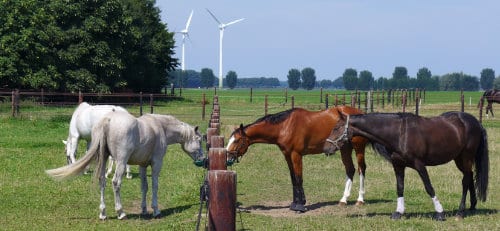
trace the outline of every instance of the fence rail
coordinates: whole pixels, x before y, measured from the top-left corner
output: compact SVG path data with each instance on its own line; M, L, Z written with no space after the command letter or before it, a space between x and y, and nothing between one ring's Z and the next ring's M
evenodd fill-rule
M287 88L282 91L257 91L249 89L248 95L242 94L234 95L218 95L219 99L235 104L245 105L243 111L241 107L228 107L225 112L237 117L244 116L265 115L296 107L300 107L312 110L320 110L334 106L345 105L355 107L366 112L411 112L419 115L421 107L425 104L425 111L434 110L439 111L448 110L453 111L478 110L479 118L482 119L482 104L477 108L472 106L472 99L469 98L468 108L463 92L456 97L456 103L448 105L441 105L434 109L432 105L426 104L427 95L425 90L414 89L410 90L402 89L378 91L329 92L322 89L313 93L289 92ZM141 115L145 112L153 113L156 105L163 101L184 100L181 107L190 107L190 112L184 112L192 116L192 111L199 111L197 118L205 119L207 107L210 98L218 93L216 88L213 92L192 90L183 92L179 88L176 92L173 88L168 94L130 93L106 94L84 93L59 93L39 91L0 91L0 115L8 111L6 104L10 102L10 114L14 117L19 116L23 108L44 107L58 107L73 106L85 101L94 104L111 104L130 107L139 107L137 114ZM179 110L175 110L170 114L181 113Z

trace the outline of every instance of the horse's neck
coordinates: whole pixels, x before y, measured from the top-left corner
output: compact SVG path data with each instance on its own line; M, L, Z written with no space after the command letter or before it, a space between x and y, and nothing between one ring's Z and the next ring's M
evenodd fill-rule
M280 129L274 129L277 125L266 123L262 123L252 124L245 129L245 132L251 144L256 143L265 143L272 144L276 143L279 135Z
M396 126L398 127L393 129L388 127L394 127L384 124L384 120L363 119L365 120L353 121L354 125L353 126L353 136L361 136L365 137L370 140L388 146L391 142L400 138L401 130L401 126ZM388 130L390 132L384 132Z

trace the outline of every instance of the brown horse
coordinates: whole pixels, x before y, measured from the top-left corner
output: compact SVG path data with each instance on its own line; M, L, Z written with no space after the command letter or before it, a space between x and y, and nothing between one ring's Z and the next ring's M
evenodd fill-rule
M353 136L364 136L371 142L373 149L391 162L395 171L397 182L397 209L392 215L392 219L400 219L404 211L404 174L406 166L415 169L419 174L424 184L426 191L433 201L436 212L434 218L438 220L444 220L444 214L442 206L436 196L425 166L434 166L444 164L453 160L458 169L463 173L462 184L462 196L457 217L462 218L465 214L465 203L468 190L470 194L471 210L474 210L477 202L476 195L476 189L480 199L485 202L487 194L489 167L487 133L475 117L469 114L460 112L448 112L436 117L426 118L407 113L379 113L347 116L341 115L329 138L332 142L327 142L325 148L334 151L338 148L349 143L349 138ZM475 166L475 190L472 166Z
M495 89L491 89L485 91L481 100L486 99L487 103L488 103L486 107L486 116L488 116L488 111L490 111L492 115L493 118L494 116L494 114L492 108L493 108L492 105L494 103L500 103L500 90ZM480 103L478 106L479 107Z
M237 161L239 157L246 153L249 146L255 143L259 143L276 144L284 155L289 168L293 189L293 201L291 204L290 209L295 211L302 212L306 211L305 205L306 200L303 188L302 165L302 159L304 155L324 153L324 144L334 125L336 124L341 113L352 114L360 114L363 112L355 108L347 107L336 107L325 110L314 112L299 108L292 109L275 114L265 116L246 126L240 125L240 127L234 130L230 137L227 145L228 161ZM366 166L364 159L364 153L367 140L361 137L354 137L352 140L352 145L346 145L341 150L342 159L347 175L346 186L343 197L338 203L342 205L347 203L347 199L350 193L355 168L352 161L351 153L354 147L358 164L358 170L360 177L360 184L359 195L356 205L364 204L364 179Z

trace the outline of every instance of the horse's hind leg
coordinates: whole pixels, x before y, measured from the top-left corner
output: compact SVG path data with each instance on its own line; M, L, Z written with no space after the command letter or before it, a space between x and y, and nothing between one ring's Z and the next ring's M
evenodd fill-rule
M106 184L106 180L105 176L104 171L102 171L100 176L99 176L100 194L100 207L99 205L100 212L99 217L101 220L105 220L107 218L105 209L106 209L105 201L104 197L104 193ZM106 165L105 161L101 164L104 166Z
M116 163L116 167L114 176L112 181L115 199L115 211L117 212L119 220L126 218L126 214L123 212L123 208L121 202L120 190L122 181L122 178L125 171L125 165L122 161L118 160L115 160Z
M105 176L107 178L108 178L110 174L111 174L113 169L114 161L111 155L110 154L108 161L109 161L107 169Z
M475 191L473 179L472 164L463 163L463 160L460 158L456 159L455 158L455 163L458 169L463 173L462 184L462 195L457 216L457 218L462 219L465 215L465 207L466 201L467 191L470 191L471 209L472 210L474 210L477 203L476 193ZM463 166L466 165L468 166Z
M356 153L356 157L358 165L359 183L359 193L356 205L363 205L364 203L364 196L365 192L364 183L366 170L365 155L364 156L365 150L365 144L364 144L360 147L359 147L355 144L354 143L354 148Z
M431 198L433 202L435 209L436 213L434 217L434 219L438 220L439 221L444 221L445 217L442 205L441 204L437 198L435 194L435 192L430 181L430 179L427 171L423 163L415 163L415 168L419 174L424 184L425 188L426 191Z

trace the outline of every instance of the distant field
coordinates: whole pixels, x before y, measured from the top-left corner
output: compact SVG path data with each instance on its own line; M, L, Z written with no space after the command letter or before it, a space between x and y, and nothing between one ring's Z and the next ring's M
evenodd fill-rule
M272 145L259 144L251 146L241 162L229 168L237 172L237 195L238 199L237 230L498 230L500 226L500 175L497 167L500 163L500 104L493 107L498 117L483 118L483 125L488 131L490 158L490 179L488 199L485 203L478 202L476 214L469 214L463 221L456 221L453 216L457 211L461 194L461 175L453 163L428 168L431 180L448 218L444 223L431 220L433 206L424 189L422 182L414 170L407 169L405 188L406 214L404 220L392 221L389 217L396 207L395 177L391 165L367 148L366 205L359 207L353 205L357 197L358 179L357 174L348 207L336 207L344 189L345 172L339 156L311 155L304 158L304 187L310 211L303 214L295 214L287 209L292 197L290 177L285 161L278 148ZM140 218L140 183L137 166L132 168L135 177L131 180L125 179L122 188L122 202L129 219L122 221L116 220L111 184L105 189L109 220L103 221L98 220L99 193L97 183L87 174L68 181L56 182L49 178L44 170L65 165L64 147L61 141L67 137L68 122L75 107L41 107L31 102L23 102L21 106L21 117L10 118L10 102L0 103L0 230L138 230L195 230L199 206L199 189L206 170L194 166L189 157L182 152L179 145L173 145L168 150L160 178L159 193L159 202L163 218L151 220ZM274 113L291 108L291 96L295 99L294 106L316 110L325 109L324 96L345 93L341 91L323 90L323 102L319 91L272 89L253 89L251 100L249 89L217 91L221 108L221 134L227 138L235 126L252 122L264 115L266 94L268 99L268 113ZM215 89L184 89L184 100L155 103L154 112L173 115L206 131ZM426 98L420 104L420 115L433 116L448 111L460 111L460 92L426 92ZM465 110L478 118L477 104L482 92L464 92ZM374 105L374 111L396 112L401 111L400 105ZM206 107L206 119L202 121L202 107L203 93L208 103ZM139 108L135 106L126 108L135 115L139 115ZM83 155L85 142L81 141L78 155ZM406 110L411 112L415 107L413 102ZM202 227L207 223L206 218L202 218Z

